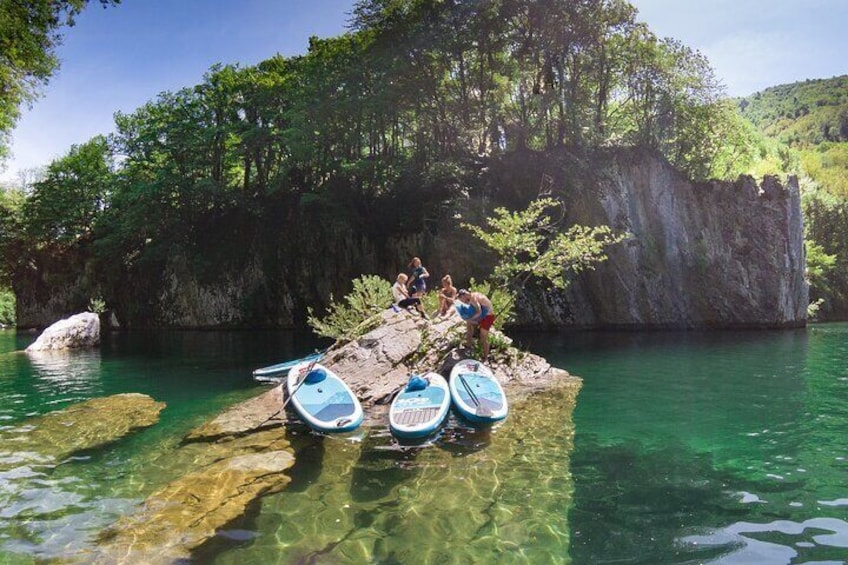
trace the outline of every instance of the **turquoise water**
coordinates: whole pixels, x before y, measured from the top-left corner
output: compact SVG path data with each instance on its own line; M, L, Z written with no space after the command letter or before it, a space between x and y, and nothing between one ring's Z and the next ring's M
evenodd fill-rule
M354 438L321 438L298 426L291 427L298 458L287 490L264 499L255 512L233 525L197 557L201 563L468 563L472 562L557 563L831 563L848 561L848 327L837 323L784 332L515 334L517 341L585 380L572 419L567 400L551 392L515 406L507 420L489 433L474 432L455 420L428 448L400 449L385 429L375 428ZM88 398L120 392L143 392L168 403L159 424L109 447L52 467L0 472L0 564L56 559L86 548L93 536L174 476L174 467L163 464L184 433L230 404L264 390L250 381L250 369L305 354L320 345L304 335L282 332L191 332L110 336L100 351L40 364L12 351L25 347L34 338L0 331L0 426L11 428L27 418Z
M571 554L575 563L807 563L844 562L848 557L848 325L821 325L798 331L731 333L592 334L528 337L528 345L585 378L574 417L577 430L571 467L576 489L570 516Z

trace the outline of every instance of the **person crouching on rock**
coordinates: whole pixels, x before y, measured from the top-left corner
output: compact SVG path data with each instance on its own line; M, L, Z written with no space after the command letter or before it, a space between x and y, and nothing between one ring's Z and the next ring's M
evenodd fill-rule
M466 321L467 328L465 341L467 349L471 347L475 324L480 327L480 341L483 363L488 361L489 348L488 335L495 320L492 303L484 294L477 292L471 292L465 289L460 289L457 293L457 299L456 308L461 318Z
M427 318L422 305L420 297L416 291L411 296L407 288L406 283L408 278L406 274L400 273L397 277L396 281L392 287L392 291L397 307L404 308L414 307L420 313L422 317Z

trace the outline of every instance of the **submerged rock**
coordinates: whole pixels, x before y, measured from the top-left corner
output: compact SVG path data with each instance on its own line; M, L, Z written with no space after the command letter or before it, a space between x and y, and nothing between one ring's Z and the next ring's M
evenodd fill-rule
M86 312L59 321L46 328L33 344L26 348L27 352L49 351L91 347L98 345L100 341L100 320L97 314Z
M273 419L274 414L280 411L283 403L282 389L278 386L266 393L238 404L235 408L226 411L211 421L204 424L190 432L185 438L185 442L207 442L226 437L243 435L245 433L268 427L274 427L279 425L279 421Z
M100 535L97 540L98 548L94 555L82 555L82 563L173 563L190 557L191 552L218 534L223 527L245 513L256 498L281 491L291 480L284 472L294 464L294 457L283 431L276 429L225 442L182 446L173 457L179 460L188 455L200 469L176 479L148 497L135 513L123 518Z
M19 425L0 430L0 469L19 465L25 460L47 463L62 460L78 452L95 449L114 442L135 431L158 423L159 414L165 405L144 394L127 393L93 399L70 406L64 409L26 420Z

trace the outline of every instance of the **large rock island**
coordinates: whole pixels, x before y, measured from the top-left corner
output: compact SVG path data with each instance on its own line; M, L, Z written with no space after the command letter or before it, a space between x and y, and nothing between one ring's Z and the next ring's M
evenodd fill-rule
M389 308L382 315L382 325L357 339L337 344L328 350L320 362L344 379L360 400L366 413L365 425L384 425L386 409L396 392L406 385L410 374L435 370L447 378L454 363L475 354L458 347L466 325L455 315L431 322L405 311L395 312ZM578 389L581 381L562 369L551 366L544 358L508 347L493 350L490 366L512 400L523 398L532 392L558 386L572 386ZM287 419L288 415L280 410L284 397L281 384L262 395L238 405L188 435L187 441L205 441L239 436L279 424Z

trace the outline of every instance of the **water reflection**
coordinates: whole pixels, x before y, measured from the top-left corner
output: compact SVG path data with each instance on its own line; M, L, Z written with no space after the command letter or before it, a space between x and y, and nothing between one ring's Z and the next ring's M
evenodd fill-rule
M101 379L101 354L98 348L82 350L32 352L26 354L32 366L33 385L35 392L46 398L46 405L83 400L104 394Z
M779 520L762 524L741 522L707 535L695 535L682 538L680 542L687 552L713 556L712 562L725 565L760 563L779 564L802 563L842 563L845 557L844 549L848 549L848 521L832 518L813 518L800 523L784 520Z

